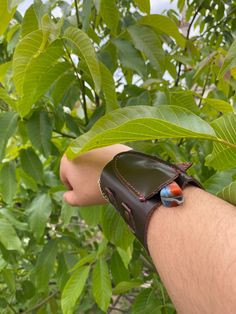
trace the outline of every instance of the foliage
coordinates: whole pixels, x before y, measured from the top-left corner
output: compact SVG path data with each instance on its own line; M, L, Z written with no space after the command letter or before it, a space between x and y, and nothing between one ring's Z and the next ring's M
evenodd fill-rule
M189 172L203 183L207 190L236 205L236 119L235 112L236 68L235 37L236 25L236 6L233 0L179 0L176 10L168 9L162 14L150 14L150 0L80 0L70 3L66 1L47 1L35 0L23 15L20 9L21 0L0 0L0 160L0 284L1 290L0 313L111 313L116 307L128 313L176 313L147 254L112 207L72 208L62 202L63 187L58 176L59 161L64 152L71 158L90 149L124 141L138 150L158 155L167 160L176 161L192 161L194 165Z

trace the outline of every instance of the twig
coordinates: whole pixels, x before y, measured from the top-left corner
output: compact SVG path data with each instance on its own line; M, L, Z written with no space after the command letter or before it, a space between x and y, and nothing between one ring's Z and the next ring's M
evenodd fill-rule
M32 313L33 311L37 310L44 305L49 301L55 296L58 294L58 291L56 291L54 292L46 298L31 308L23 312L22 314Z
M186 41L184 52L188 51L187 50L187 42L189 39L191 28L196 18L202 7L201 8L201 4L195 13L191 21L187 30ZM178 67L177 79L176 79L175 83L175 87L177 87L179 83L180 79L181 72L181 68L183 64L180 60Z
M76 137L77 136L70 135L62 132L55 129L53 129L53 133L54 132L63 136L64 137L75 139Z
M82 105L84 113L85 119L86 126L88 122L89 121L87 111L86 99L85 94L85 88L84 81L78 76L83 74L80 72L79 74L76 67L71 57L70 53L67 48L63 40L63 45L69 58L73 68L76 76L80 85L82 94Z
M211 63L208 68L208 70L206 78L202 91L201 95L202 97L201 97L198 105L200 109L202 103L203 97L204 96L206 89L209 79L211 70L212 66L211 68L212 63Z
M119 301L121 297L121 295L119 295L114 302L109 308L107 312L107 314L110 314L112 310L111 306L112 307L114 308L116 306Z
M80 27L79 17L79 13L77 0L74 0L75 7L76 11L76 16L78 28Z

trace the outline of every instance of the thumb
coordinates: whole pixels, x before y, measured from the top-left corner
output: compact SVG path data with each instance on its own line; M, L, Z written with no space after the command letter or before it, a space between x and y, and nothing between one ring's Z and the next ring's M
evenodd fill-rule
M65 192L63 196L64 200L64 201L73 206L78 205L79 205L79 201L78 196L73 192L75 191L69 191Z

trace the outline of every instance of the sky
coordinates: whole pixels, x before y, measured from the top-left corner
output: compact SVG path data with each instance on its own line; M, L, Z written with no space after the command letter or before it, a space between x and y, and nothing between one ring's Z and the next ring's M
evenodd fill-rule
M151 0L151 13L161 13L163 10L171 8L176 8L176 6L177 0L175 0L171 3L170 4L170 0ZM33 2L33 0L26 0L20 4L19 7L19 11L23 14L27 9ZM72 0L68 0L68 2L72 2Z

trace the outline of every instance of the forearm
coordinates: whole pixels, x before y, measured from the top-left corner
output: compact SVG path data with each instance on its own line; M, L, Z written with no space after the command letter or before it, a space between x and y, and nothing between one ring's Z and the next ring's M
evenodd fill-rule
M235 296L236 290L236 227L236 211L235 207L227 203L204 191L194 187L189 187L184 190L185 202L182 207L168 208L161 206L153 215L150 222L148 230L148 246L155 265L179 313L184 314L235 313L236 305L236 300Z

